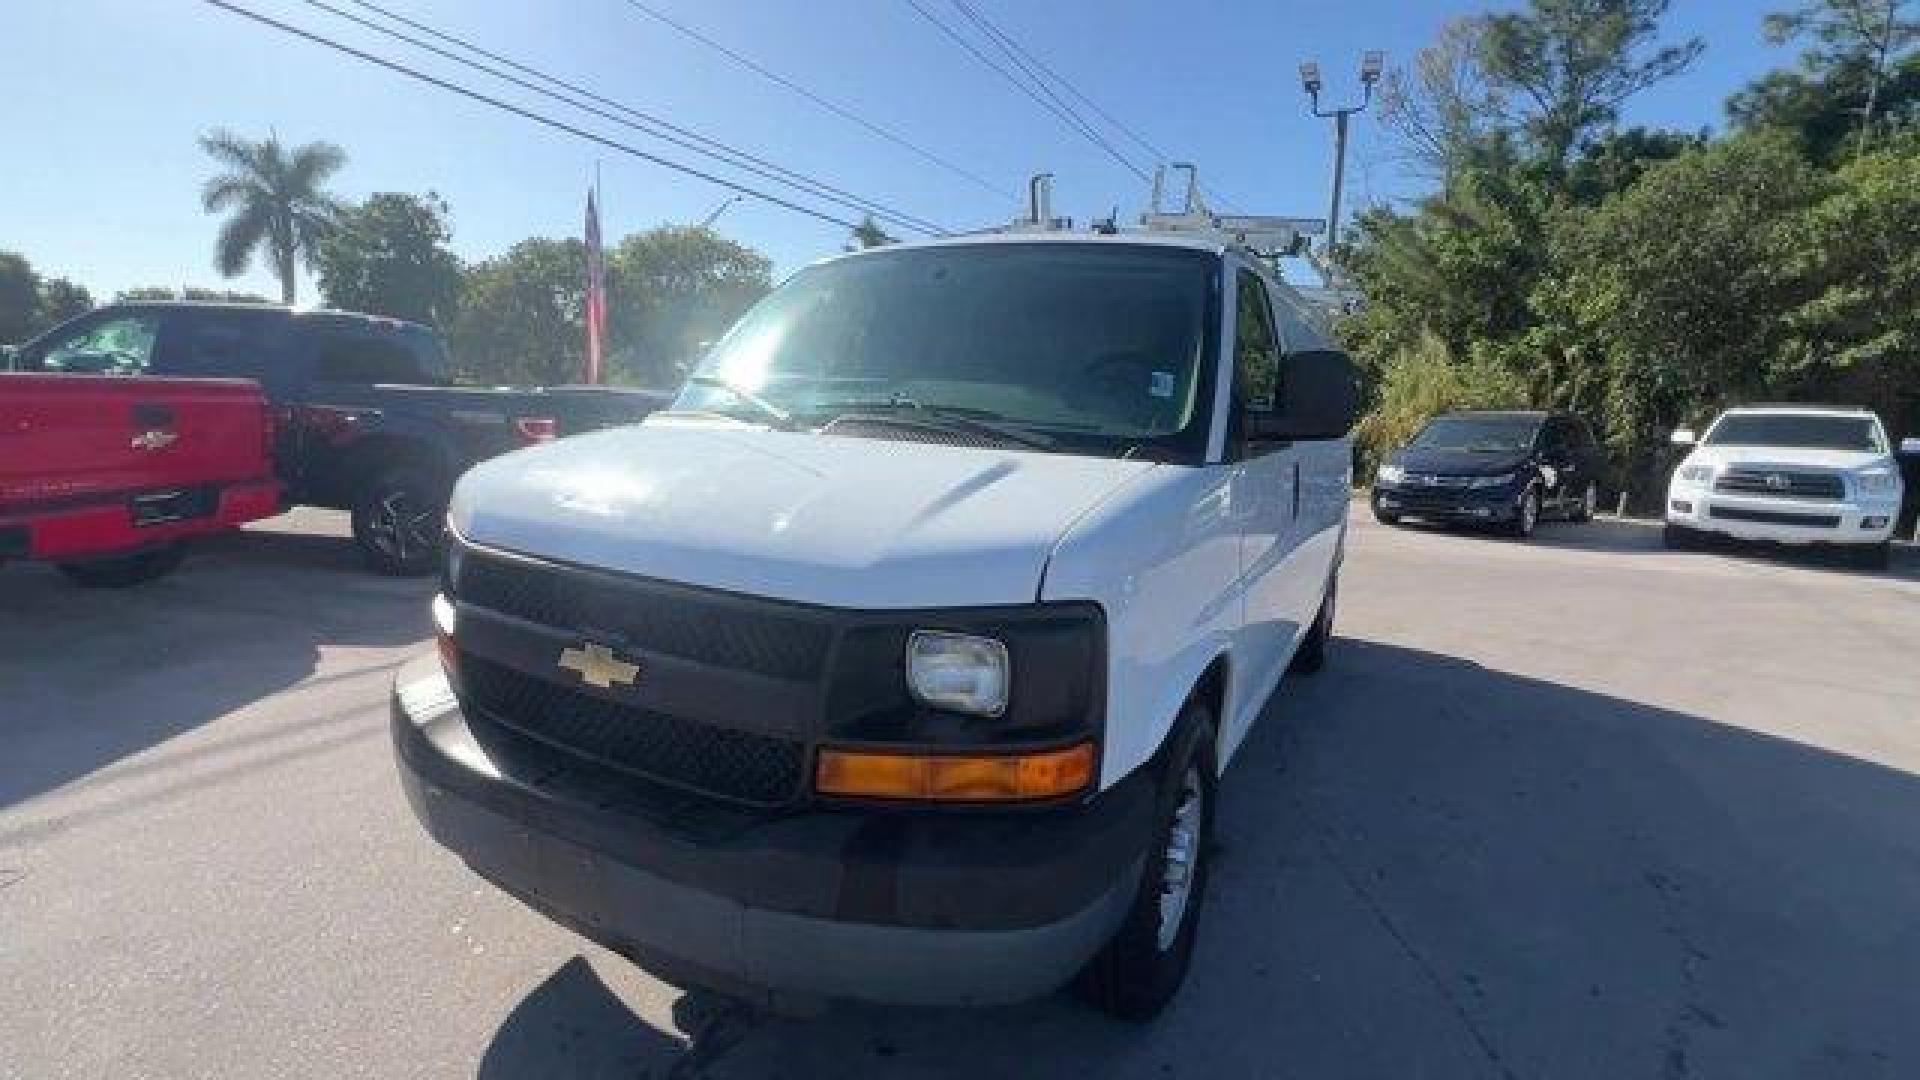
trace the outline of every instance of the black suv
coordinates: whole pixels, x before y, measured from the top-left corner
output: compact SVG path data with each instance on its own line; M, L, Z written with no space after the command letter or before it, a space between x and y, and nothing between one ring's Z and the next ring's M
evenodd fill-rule
M1443 521L1502 525L1517 536L1530 536L1542 515L1557 515L1571 521L1589 520L1597 508L1605 457L1586 421L1568 413L1535 411L1461 411L1436 415L1404 446L1390 453L1377 472L1371 498L1374 515L1382 523L1395 524L1404 516Z
M56 327L18 349L15 364L20 370L190 377L230 377L257 380L276 409L276 468L286 485L289 502L350 510L355 538L376 570L417 575L436 568L447 497L457 476L477 461L546 439L638 420L665 402L666 395L598 387L484 389L452 386L447 350L434 330L414 323L360 314L270 306L187 302L119 304L101 308Z

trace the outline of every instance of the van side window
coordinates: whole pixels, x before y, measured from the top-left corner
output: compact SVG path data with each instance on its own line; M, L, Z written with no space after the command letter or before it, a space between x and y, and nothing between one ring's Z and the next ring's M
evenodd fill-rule
M1274 410L1279 374L1279 350L1266 288L1257 275L1243 268L1238 274L1235 339L1235 395L1241 406L1252 411L1270 411Z
M431 382L410 349L402 342L367 336L329 333L319 336L315 376L319 381L358 384L381 383L417 384Z

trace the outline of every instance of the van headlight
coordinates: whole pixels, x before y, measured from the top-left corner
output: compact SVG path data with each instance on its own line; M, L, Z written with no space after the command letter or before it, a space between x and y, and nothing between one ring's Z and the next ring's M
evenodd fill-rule
M911 634L907 647L907 671L909 687L914 697L927 706L993 717L1001 715L1006 709L1011 678L1008 652L1004 642L994 638L919 629Z
M1405 480L1405 471L1403 467L1391 464L1382 464L1377 471L1377 482L1388 484L1399 484Z
M1856 473L1854 477L1856 489L1861 495L1892 495L1899 487L1899 478L1892 470L1882 469L1876 469Z
M1712 465L1701 464L1683 466L1680 470L1681 479L1686 483L1698 486L1703 486L1711 483L1714 477L1715 469Z

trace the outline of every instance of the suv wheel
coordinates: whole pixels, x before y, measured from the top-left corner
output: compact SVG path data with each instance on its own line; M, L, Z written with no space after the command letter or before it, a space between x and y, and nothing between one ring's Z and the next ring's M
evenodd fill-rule
M1589 481L1579 501L1569 514L1569 520L1576 523L1591 521L1594 517L1597 510L1599 495L1597 483Z
M67 562L58 564L58 569L75 584L88 588L123 588L143 583L163 576L178 567L183 555L181 547L175 543L125 556L82 562Z
M1541 510L1541 498L1538 484L1530 484L1523 493L1509 527L1511 534L1522 539L1530 537L1534 532L1538 522Z
M383 573L400 576L417 576L431 572L438 566L448 491L426 470L403 466L383 472L366 488L352 510L352 532L372 568Z
M1853 553L1856 565L1864 569L1878 571L1887 569L1891 562L1891 543L1883 542L1863 546Z
M1694 531L1685 527L1669 523L1664 526L1663 543L1666 548L1672 550L1690 550L1700 546L1700 541Z
M1208 877L1207 843L1214 814L1215 783L1212 754L1215 736L1212 718L1206 706L1191 701L1182 712L1176 736L1179 740L1160 771L1157 821L1135 898L1115 935L1082 975L1082 988L1096 1005L1119 1019L1145 1023L1159 1014L1179 990L1190 964Z

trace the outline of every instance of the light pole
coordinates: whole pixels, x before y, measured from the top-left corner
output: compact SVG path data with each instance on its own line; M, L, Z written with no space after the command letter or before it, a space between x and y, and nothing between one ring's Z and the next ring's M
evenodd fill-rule
M1340 211L1349 117L1368 108L1375 85L1383 73L1384 55L1381 50L1368 50L1363 53L1359 74L1363 88L1362 101L1356 105L1323 109L1320 102L1321 76L1318 63L1310 60L1300 64L1299 71L1303 86L1311 101L1313 115L1322 118L1332 118L1335 122L1335 147L1330 205L1327 226L1327 254L1332 257L1339 233Z

